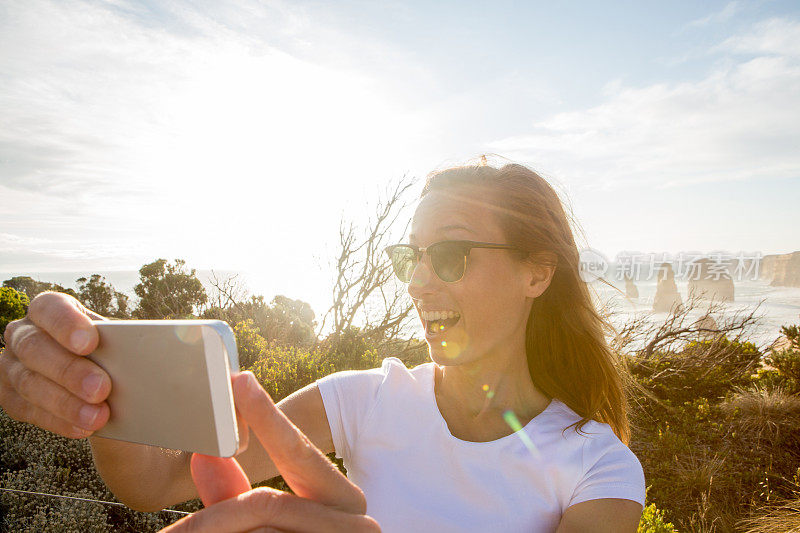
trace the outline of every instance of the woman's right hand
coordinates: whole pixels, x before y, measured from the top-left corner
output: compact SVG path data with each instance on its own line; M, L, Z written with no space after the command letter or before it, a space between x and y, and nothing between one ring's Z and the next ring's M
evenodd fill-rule
M97 331L91 320L104 318L87 309L74 298L66 294L48 292L36 296L30 304L26 317L8 324L4 333L6 348L0 355L0 406L14 419L30 423L63 436L73 438L84 438L106 425L110 412L106 400L111 390L111 379L103 369L84 356L96 350L99 339Z

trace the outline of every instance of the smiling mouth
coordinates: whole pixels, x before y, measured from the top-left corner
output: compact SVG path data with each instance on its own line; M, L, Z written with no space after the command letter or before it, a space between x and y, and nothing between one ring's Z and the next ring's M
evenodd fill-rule
M459 322L460 318L460 314L450 318L425 321L426 333L429 335L437 335L445 332Z

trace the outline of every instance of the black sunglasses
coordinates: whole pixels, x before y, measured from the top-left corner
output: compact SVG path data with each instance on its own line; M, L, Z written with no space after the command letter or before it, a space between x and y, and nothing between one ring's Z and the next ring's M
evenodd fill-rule
M421 260L424 253L428 253L434 272L442 281L451 283L461 280L465 272L468 255L473 248L520 250L520 249L509 245L462 240L456 241L443 241L435 243L425 248L421 248L411 244L400 244L389 246L385 250L390 259L395 273L400 280L405 283L409 283L414 271Z

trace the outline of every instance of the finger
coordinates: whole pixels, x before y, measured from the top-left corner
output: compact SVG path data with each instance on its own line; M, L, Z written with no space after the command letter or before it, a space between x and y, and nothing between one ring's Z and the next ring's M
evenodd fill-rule
M239 445L237 450L236 455L240 454L247 450L249 443L249 427L246 421L237 408L235 410L236 417L238 437L239 441Z
M249 443L249 427L246 421L238 409L239 408L235 408L235 412L239 445L236 454L237 456L247 450ZM231 374L231 382L232 388L236 379L240 373L238 372Z
M56 340L61 346L79 355L86 355L92 352L97 346L99 339L97 331L93 324L89 314L99 318L102 318L86 309L74 297L61 293L47 292L37 295L31 302L28 309L28 318Z
M105 402L98 404L87 403L72 394L67 390L56 383L24 366L13 354L9 355L4 354L2 363L4 380L20 397L32 405L41 409L37 413L45 411L73 425L92 431L99 429L107 422L110 415L109 407ZM36 425L40 425L38 420L31 419L26 420Z
M30 403L17 394L11 387L0 383L0 404L8 415L17 421L35 424L41 428L65 437L76 439L88 437L92 432L74 425Z
M85 357L77 356L59 344L39 327L30 322L15 327L12 337L11 351L26 368L47 378L89 403L99 403L107 398L111 390L111 379L101 367Z
M360 489L346 478L327 458L275 405L265 390L261 387L252 373L244 372L234 381L234 394L236 405L263 446L286 482L298 496L306 498L350 512L362 514L366 512L366 502Z
M191 458L190 465L192 477L204 506L208 507L216 503L236 496L252 489L247 477L241 467L235 459L210 456L194 453Z
M202 510L180 520L161 531L169 533L237 532L250 530L261 527L268 527L289 530L295 532L347 532L378 531L377 523L370 517L341 511L307 499L265 487L260 487Z

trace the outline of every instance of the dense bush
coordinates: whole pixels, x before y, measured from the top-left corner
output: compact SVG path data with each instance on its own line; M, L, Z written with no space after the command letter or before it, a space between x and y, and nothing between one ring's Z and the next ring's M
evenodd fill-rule
M673 525L665 519L663 511L659 510L655 504L649 504L644 508L641 520L636 533L672 533L676 531Z
M0 409L0 440L4 444L0 453L0 481L4 488L70 496L103 501L118 502L105 486L94 468L88 441L67 439L29 425L12 420ZM10 493L3 491L0 495L0 513L3 530L18 532L143 531L155 531L181 517L165 513L139 513L122 506L111 506L79 501ZM187 512L200 508L196 502L181 507Z
M647 495L681 531L736 531L740 521L776 499L790 497L793 493L800 452L800 399L783 388L774 386L774 377L758 372L761 353L750 343L723 339L689 342L684 350L668 353L655 353L647 361L633 360L631 366L633 373L641 387L633 400L632 422L634 427L631 447L641 460L650 489Z
M0 347L4 346L4 340L3 336L6 326L11 322L24 317L27 311L29 300L25 292L21 293L14 289L9 287L0 287Z
M31 301L40 293L47 291L62 292L77 298L76 292L73 289L64 287L58 284L54 283L39 281L27 276L17 276L3 281L3 287L10 287L20 292L24 292Z
M791 393L796 393L800 392L800 326L796 325L790 326L783 326L781 330L786 340L785 347L772 350L765 358L765 362L769 368L765 369L765 377L769 377L771 381L779 383Z
M76 280L78 290L77 295L77 299L85 306L95 312L103 316L123 319L129 318L128 307L128 296L115 290L111 284L107 283L104 277L98 274L93 274L89 278L81 277Z
M153 262L140 267L140 281L134 288L134 292L140 299L137 307L133 312L133 317L141 319L192 318L197 308L208 301L208 297L201 281L197 278L195 269L187 269L185 261L177 258L174 263L170 263L165 259L158 259Z
M286 346L292 346L301 348L313 346L316 342L314 313L308 303L278 295L268 305L262 296L253 296L246 300L235 302L231 305L225 306L214 305L203 311L201 318L223 320L233 325L245 322L252 332L270 343ZM249 365L248 357L242 358L240 352L240 360L245 361L244 366Z

